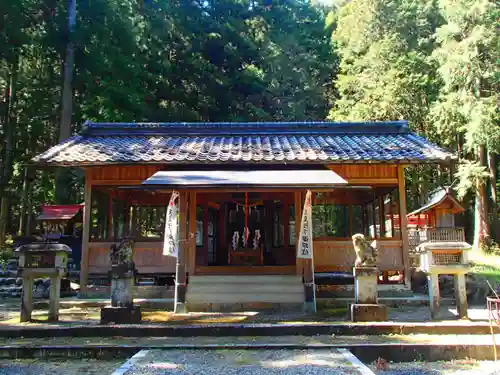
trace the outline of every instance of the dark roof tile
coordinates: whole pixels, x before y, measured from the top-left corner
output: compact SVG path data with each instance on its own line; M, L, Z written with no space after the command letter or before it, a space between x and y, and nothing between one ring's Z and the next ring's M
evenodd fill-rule
M275 122L271 123L115 123L87 123L81 134L51 148L34 159L35 162L53 165L91 165L114 164L131 162L152 163L263 162L273 163L285 161L299 163L318 162L438 162L452 159L453 155L410 131L406 122L378 122L356 123L312 122L305 123L293 122Z

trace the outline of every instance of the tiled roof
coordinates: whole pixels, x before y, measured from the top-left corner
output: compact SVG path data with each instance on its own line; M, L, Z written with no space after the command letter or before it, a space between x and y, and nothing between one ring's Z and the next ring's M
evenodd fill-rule
M410 213L406 216L411 216L426 212L442 203L447 199L453 204L453 213L459 213L464 211L463 207L452 195L449 187L444 188L442 187L432 192L429 201L425 205Z
M343 123L329 122L216 123L87 123L81 134L77 135L37 156L32 161L42 164L75 166L136 163L208 163L212 162L237 163L245 162L290 163L381 162L406 162L410 163L433 162L443 162L455 156L410 131L406 121L390 122Z

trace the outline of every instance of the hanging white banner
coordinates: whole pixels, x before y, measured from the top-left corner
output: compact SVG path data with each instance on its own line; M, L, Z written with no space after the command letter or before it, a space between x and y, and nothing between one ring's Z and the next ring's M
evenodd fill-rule
M179 198L179 194L177 191L173 191L167 208L165 224L164 244L163 249L163 255L167 256L178 257L178 232L179 226L178 224L176 200Z
M312 222L312 213L311 196L311 192L309 189L306 194L304 206L301 219L299 240L297 250L297 258L312 259L313 257L313 245Z

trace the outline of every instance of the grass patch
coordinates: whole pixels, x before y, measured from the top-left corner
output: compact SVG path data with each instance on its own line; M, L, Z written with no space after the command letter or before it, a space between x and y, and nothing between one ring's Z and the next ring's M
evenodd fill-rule
M495 287L500 285L500 256L492 254L487 254L481 251L472 251L469 253L469 257L472 267L470 273L477 277L487 280Z

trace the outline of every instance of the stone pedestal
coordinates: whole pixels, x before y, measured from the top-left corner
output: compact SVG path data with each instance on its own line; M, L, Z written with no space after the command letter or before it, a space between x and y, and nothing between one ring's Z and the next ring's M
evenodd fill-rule
M455 299L457 308L458 316L460 318L467 318L468 314L468 305L467 298L466 281L465 274L454 274Z
M468 314L468 308L466 284L465 273L457 273L453 275L454 279L454 284L455 300L457 308L458 318L467 318ZM439 317L440 303L439 277L439 273L435 272L427 274L429 297L429 304L431 316L432 319L436 319Z
M120 307L107 306L101 309L101 323L104 324L114 323L117 324L140 324L142 319L140 306Z
M356 267L353 269L353 273L355 280L355 303L350 306L350 314L351 320L355 322L364 321L386 321L388 316L387 306L377 304L377 293L378 277L379 271L377 267Z
M122 324L132 324L141 322L141 312L140 307L133 305L133 296L132 292L135 281L135 266L133 262L114 265L113 264L110 272L111 280L111 306L107 306L101 309L101 323L105 324L109 323Z
M48 321L58 321L59 319L60 292L61 288L61 276L52 276L51 279L49 299Z
M23 277L23 287L22 292L21 305L20 322L30 322L33 308L33 277Z
M436 319L438 317L440 306L440 300L439 279L439 275L436 273L427 275L428 285L429 304L431 316L432 319Z

